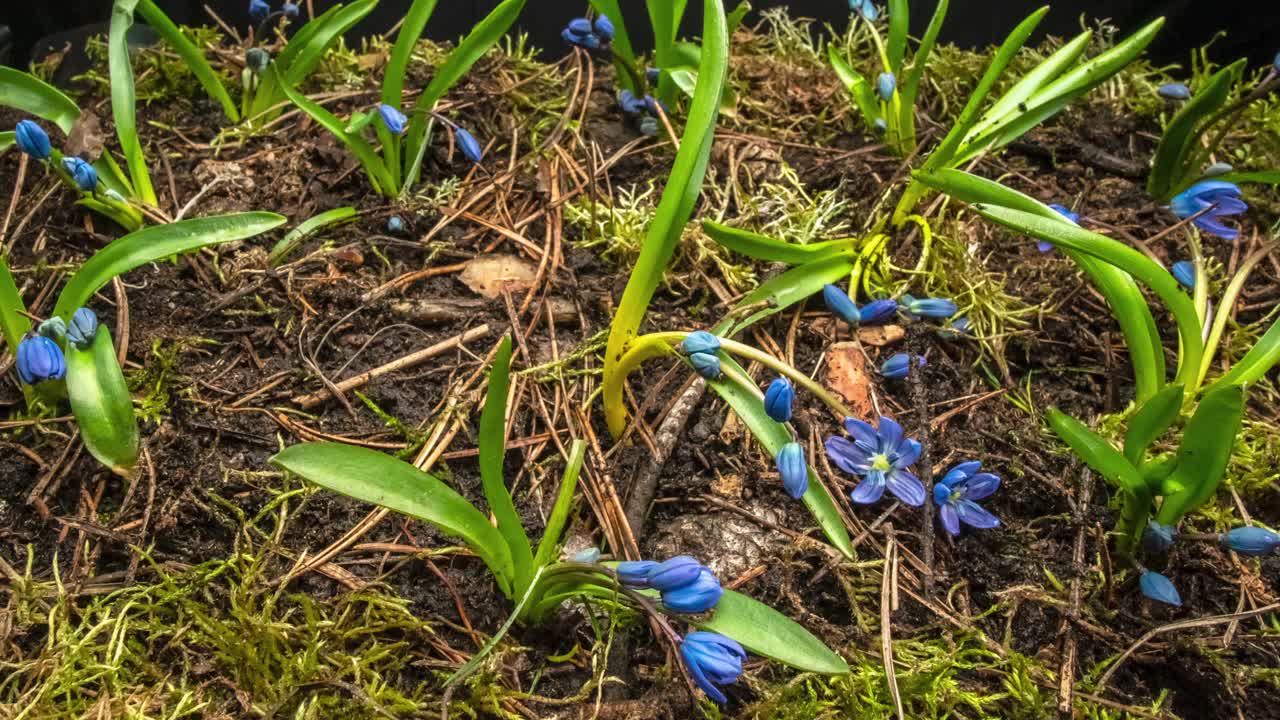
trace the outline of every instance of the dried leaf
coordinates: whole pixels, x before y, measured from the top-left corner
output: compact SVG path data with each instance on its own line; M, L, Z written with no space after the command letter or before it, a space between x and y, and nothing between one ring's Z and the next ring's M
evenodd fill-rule
M536 274L536 269L532 264L518 257L507 255L481 255L467 262L460 276L461 280L473 291L491 300L498 297L504 292L513 293L532 287Z

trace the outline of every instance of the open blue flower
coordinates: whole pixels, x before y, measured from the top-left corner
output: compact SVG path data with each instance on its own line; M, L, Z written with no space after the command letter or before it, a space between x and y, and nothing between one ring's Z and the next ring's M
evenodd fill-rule
M803 447L798 442L790 442L783 446L774 459L782 481L785 492L794 499L800 499L808 489L808 470Z
M784 423L790 421L793 413L793 402L795 395L794 387L788 379L783 377L778 377L771 382L764 395L764 407L767 415L777 422Z
M16 365L20 380L27 385L34 385L47 380L58 380L64 378L66 373L66 362L62 351L54 341L42 335L32 335L20 340L16 355Z
M870 504L880 500L886 488L903 503L913 506L923 505L926 491L919 479L907 469L918 459L921 451L921 444L912 439L905 438L901 426L892 419L880 416L878 430L866 422L852 418L846 418L844 425L849 437L833 436L826 439L825 446L828 456L841 470L864 478L850 495L854 503Z
M1177 100L1188 100L1191 96L1191 92L1187 85L1180 83L1168 83L1158 87L1157 92L1162 98Z
M1172 274L1179 283L1190 289L1194 289L1195 285L1195 268L1192 262L1183 260L1173 263L1171 270Z
M50 157L52 150L49 137L42 127L30 119L24 119L17 123L14 133L14 140L20 151L37 160L44 160Z
M681 644L681 655L687 669L697 685L715 702L721 704L728 701L718 686L733 684L743 672L742 664L747 654L739 643L718 633L703 631L696 631L686 635Z
M1182 603L1180 596L1176 588L1168 578L1159 573L1144 569L1139 579L1139 585L1142 593L1149 598L1173 606L1180 607Z
M1171 209L1180 219L1187 219L1207 210L1192 222L1203 231L1226 240L1235 240L1238 235L1238 230L1226 226L1217 221L1220 217L1236 215L1246 211L1249 207L1241 198L1241 192L1238 186L1229 182L1217 180L1200 181L1174 197L1171 202Z
M975 502L987 498L997 490L1000 484L1000 478L994 474L977 472L981 466L981 461L969 461L954 466L933 488L934 500L939 509L940 519L945 529L952 535L959 535L961 522L979 529L990 529L1000 525L1000 520Z

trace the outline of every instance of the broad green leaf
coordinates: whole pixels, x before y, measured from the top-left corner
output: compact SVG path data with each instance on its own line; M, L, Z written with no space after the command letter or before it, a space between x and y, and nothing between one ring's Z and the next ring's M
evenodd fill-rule
M414 48L419 39L437 4L437 0L414 0L401 22L384 75L381 97L383 102L397 108L401 107L405 75Z
M31 75L7 66L0 65L0 105L12 108L36 116L53 123L65 134L70 134L81 113L76 103L56 88Z
M766 414L762 399L750 377L733 358L722 353L721 361L724 374L720 379L708 382L708 386L725 400L765 449L770 457L775 457L784 445L792 441L792 436L785 426L775 421ZM833 499L810 465L808 489L801 499L829 541L847 558L854 559L854 549L844 522Z
M268 258L268 264L272 267L278 267L305 240L323 229L354 219L358 212L352 207L340 207L313 216L300 224L284 236L272 249Z
M913 147L915 142L914 119L915 102L920 82L944 20L948 9L948 0L938 0L931 20L913 56L911 66L899 81L900 111L899 125L905 139L910 141Z
M1143 468L1145 451L1157 439L1178 419L1184 397L1184 388L1180 385L1168 385L1148 400L1130 417L1124 440L1124 455L1129 462L1139 469Z
M889 66L887 70L896 76L900 74L907 46L909 27L909 12L907 0L888 0L887 5L889 26L888 31L886 50Z
M853 98L867 125L871 127L879 116L879 102L869 82L840 56L834 44L829 46L829 61L838 78Z
M511 338L507 335L500 344L489 376L486 398L481 414L479 428L478 455L483 488L490 511L496 519L498 531L508 546L514 567L514 589L517 594L523 593L532 575L532 549L503 476L505 453L505 422L507 398L510 386L509 376L512 347Z
M617 365L630 342L634 339L653 294L661 280L667 264L691 215L702 186L714 139L714 132L728 66L728 41L723 8L720 0L704 0L703 52L695 91L679 150L639 255L617 307L606 347L603 400L609 430L616 439L624 430L626 415L622 390L626 375L620 376Z
M139 230L143 225L141 215L129 207L103 201L95 197L86 194L75 201L75 204L88 208L113 220L128 232Z
M695 622L699 629L719 633L735 640L752 652L770 658L799 670L827 674L843 674L849 671L847 663L810 632L786 616L770 607L736 591L726 589L709 619Z
M1270 171L1251 171L1231 172L1211 178L1200 178L1203 179L1210 179L1241 184L1247 184L1251 183L1262 184L1280 184L1280 170L1272 170Z
M1229 385L1246 385L1259 379L1280 361L1280 320L1276 320L1268 330L1230 370L1214 382L1206 392L1211 392Z
M66 349L66 387L71 407L85 447L97 460L117 474L130 477L139 455L139 434L131 397L118 362L111 334L105 325L100 325L93 341L87 349L79 349L68 341Z
M13 131L4 131L0 133L0 154L3 153L15 144L16 140L16 133Z
M270 463L327 489L431 523L446 534L462 539L491 569L504 594L511 596L514 571L511 557L503 538L483 514L458 493L433 476L391 456L366 448L329 442L292 445L269 459Z
M0 330L10 352L16 354L18 345L22 338L31 328L31 321L22 313L26 308L5 256L0 252Z
M581 439L575 439L571 447L568 461L561 482L557 497L539 545L533 563L535 575L557 559L561 536L572 506L580 472L585 457L586 443Z
M1168 202L1176 192L1179 185L1189 172L1199 172L1198 168L1186 168L1186 162L1204 129L1200 127L1201 121L1209 117L1226 103L1246 61L1241 59L1211 75L1201 89L1173 116L1163 133L1154 156L1147 186L1148 193L1158 201Z
M1076 455L1113 485L1140 496L1146 493L1146 485L1139 470L1103 438L1075 419L1052 407L1046 411L1046 419L1050 427L1072 450Z
M145 204L158 205L137 130L135 86L127 35L134 22L134 9L139 0L115 0L110 19L108 46L108 54L112 112L117 134L135 192L134 197Z
M210 97L220 104L226 117L233 122L239 121L239 113L235 103L199 48L172 21L152 0L139 0L136 11L141 14L149 26L157 32L182 59L195 76Z
M1087 31L1080 34L1051 55L1026 74L995 103L988 109L969 132L967 140L974 138L985 132L1014 113L1026 112L1028 101L1051 81L1058 77L1080 57L1088 46L1092 36L1091 32Z
M647 7L654 36L654 59L656 66L663 70L656 93L659 100L669 105L675 105L675 78L673 73L668 71L681 63L673 51L675 47L680 24L686 8L687 0L648 0ZM724 17L723 3L718 1L718 11L723 21L725 37L728 37L727 21Z
M608 17L615 27L615 34L611 46L614 57L616 83L622 88L630 90L634 93L639 93L643 87L642 79L633 76L638 72L636 57L618 0L590 0L591 5L597 13Z
M733 33L738 29L752 7L748 0L741 0L726 16L726 28L728 36L732 37Z
M1063 217L1047 205L1036 200L1027 195L995 181L953 168L942 168L932 172L918 171L913 173L914 179L934 189L939 190L963 202L971 204L981 203L990 205L1001 206L1037 215L1051 220L1066 221Z
M837 255L816 260L793 268L763 283L739 301L734 308L744 308L766 301L768 305L744 317L736 313L716 325L715 334L725 336L733 336L760 320L783 311L796 303L801 302L821 291L824 285L849 277L855 265L856 253L851 250Z
M803 245L785 242L743 229L730 227L713 221L707 220L702 223L703 230L716 242L722 246L749 257L772 262L780 262L792 265L799 265L836 254L850 247L855 239L840 239L807 244Z
M252 237L282 225L287 220L283 216L265 212L249 212L190 219L164 225L147 227L117 239L91 256L67 282L62 291L52 314L69 321L72 314L115 277L142 265L203 247Z
M1162 524L1174 524L1186 514L1200 506L1213 496L1227 468L1243 418L1245 391L1241 385L1226 385L1204 394L1183 432L1182 442L1177 452L1177 466L1162 482L1163 499L1157 518Z

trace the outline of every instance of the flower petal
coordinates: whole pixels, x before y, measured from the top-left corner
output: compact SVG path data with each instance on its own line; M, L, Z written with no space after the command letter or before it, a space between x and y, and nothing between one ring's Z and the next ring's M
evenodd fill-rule
M868 452L875 452L878 448L878 435L874 427L867 422L853 418L846 418L844 422L844 426L847 433L856 441L863 445Z
M920 443L913 439L906 439L901 444L895 458L893 460L894 467L901 468L906 468L916 463L922 451L922 447Z
M838 436L833 436L826 439L824 445L830 460L842 470L852 475L865 475L870 467L870 457L864 448L844 437Z
M955 509L952 504L948 503L940 506L939 512L941 521L945 529L952 535L958 535L960 532L960 522Z
M956 465L949 470L939 482L944 485L950 487L969 479L981 467L981 461L967 461Z
M976 528L987 529L997 527L1001 524L998 518L970 500L962 499L955 503L956 512L960 520L967 524Z
M879 450L886 454L897 450L899 445L902 441L903 435L903 429L897 422L890 418L881 416L879 420L879 430L878 434L880 442Z
M913 474L907 471L898 469L890 472L885 481L890 492L905 504L916 507L921 506L925 499L925 489L920 480Z
M1229 241L1234 241L1238 236L1238 230L1228 227L1216 221L1212 214L1200 216L1193 223L1203 231L1207 233Z
M964 486L964 498L968 500L981 500L991 495L999 488L1001 481L999 477L990 473L978 473L970 478Z
M858 504L871 504L876 502L883 496L886 485L885 475L882 471L871 470L851 493L851 500Z

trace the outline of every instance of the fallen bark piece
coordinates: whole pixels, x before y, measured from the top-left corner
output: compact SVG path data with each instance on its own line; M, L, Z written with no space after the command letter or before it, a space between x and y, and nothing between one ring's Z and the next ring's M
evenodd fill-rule
M857 417L865 418L871 416L873 409L870 396L870 377L867 371L865 358L855 342L840 342L831 346L827 353L825 385L840 395Z
M895 343L905 338L905 329L898 325L884 325L859 328L858 333L859 340L865 345L881 347Z
M460 276L461 280L474 292L490 299L495 299L505 292L513 293L525 290L532 286L536 276L536 267L521 258L509 255L481 255L467 262Z

